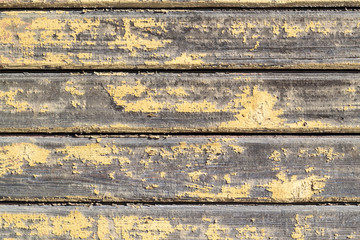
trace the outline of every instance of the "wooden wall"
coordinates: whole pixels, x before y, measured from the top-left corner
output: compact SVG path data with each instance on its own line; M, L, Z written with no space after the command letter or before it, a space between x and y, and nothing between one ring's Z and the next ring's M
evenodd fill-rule
M0 237L5 240L16 239L206 239L210 240L227 239L360 239L360 97L360 23L359 0L340 1L336 0L103 0L2 0L0 6Z

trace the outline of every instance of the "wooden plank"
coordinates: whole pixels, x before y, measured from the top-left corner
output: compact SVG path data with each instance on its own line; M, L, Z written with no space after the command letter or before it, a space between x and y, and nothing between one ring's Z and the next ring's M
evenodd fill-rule
M108 239L198 239L216 240L221 239L310 239L358 239L360 235L359 228L360 221L359 217L360 211L358 206L215 206L196 206L192 205L172 206L143 206L139 205L129 206L93 206L89 207L49 206L10 206L0 206L1 232L3 239L95 239L103 240Z
M0 137L0 193L1 201L30 201L86 202L90 201L113 202L283 202L360 202L360 138L353 137L221 137L199 136L195 137L183 136L154 139L134 137L110 138L28 137Z
M0 13L0 60L2 69L206 69L319 69L360 69L359 29L360 11L280 11L276 10L250 11L241 10L217 11L199 11L141 10L135 11L115 10L113 11L13 11Z
M357 93L360 89L360 73L311 72L235 73L114 73L102 72L93 74L49 73L0 74L0 107L1 113L0 132L85 132L89 133L144 132L152 133L167 132L283 132L287 133L292 132L300 133L309 132L343 132L360 133L359 109L360 105Z
M81 8L198 8L221 7L360 7L360 2L357 0L283 0L279 1L263 0L208 0L204 1L198 0L125 0L118 1L110 0L103 0L99 1L95 0L19 0L2 0L0 3L0 8Z

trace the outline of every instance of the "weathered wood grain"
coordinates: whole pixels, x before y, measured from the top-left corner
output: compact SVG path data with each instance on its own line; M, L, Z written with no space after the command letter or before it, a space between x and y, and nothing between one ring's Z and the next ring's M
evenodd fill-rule
M0 137L0 196L2 201L33 201L86 202L90 201L109 202L280 202L360 202L360 138L351 137L221 137L199 136L195 137L183 136L152 139L128 136L120 138L108 138L32 137Z
M0 3L0 8L69 8L73 7L78 8L96 8L101 7L110 8L114 8L118 7L123 8L127 7L134 8L189 8L224 7L360 7L360 2L357 0L282 0L278 1L264 0L208 0L204 1L198 0L121 0L117 1L111 0L100 0L102 1L94 0L2 0Z
M360 69L360 49L358 48L360 36L360 14L359 10L347 11L279 11L275 10L251 11L240 10L236 11L199 11L141 10L135 11L119 10L107 11L13 11L0 13L0 64L3 69L166 69L263 69Z
M81 133L108 132L112 133L121 132L173 132L294 132L298 133L311 132L345 132L360 133L359 102L357 93L360 89L360 74L340 72L312 72L234 73L108 73L104 72L91 74L49 73L0 74L0 109L1 113L0 132L74 132Z
M269 239L360 239L359 224L360 207L356 206L218 206L196 206L192 205L172 206L143 206L139 205L129 206L93 206L89 207L39 206L10 206L0 206L1 235L5 239L96 239L102 240L109 239L142 239L146 240L159 239L205 239L209 240L230 239L244 239L248 240Z

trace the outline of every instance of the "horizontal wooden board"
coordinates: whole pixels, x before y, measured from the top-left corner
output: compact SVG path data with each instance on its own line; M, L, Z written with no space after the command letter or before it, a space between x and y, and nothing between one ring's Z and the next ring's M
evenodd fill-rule
M283 132L287 133L292 132L300 133L309 132L360 132L360 120L359 115L360 101L357 93L360 89L360 73L311 72L235 73L111 73L103 72L94 74L48 73L0 74L0 107L1 113L0 132L85 132L89 133L100 132L146 132L150 133L163 132Z
M10 206L0 206L0 228L3 239L97 239L101 240L110 239L194 239L214 240L225 239L245 239L249 240L268 239L320 239L324 240L331 239L359 239L360 210L359 206L215 206L196 206L192 205L172 206L143 206L139 205L127 206L93 206L89 207L41 206Z
M358 48L360 35L360 12L356 10L350 11L329 11L258 10L200 11L140 10L136 11L118 10L102 11L4 11L0 13L0 63L2 69L221 69L360 69L360 49Z
M203 136L193 137L186 136L150 138L130 136L117 138L106 138L96 137L92 139L63 137L0 137L0 196L2 201L30 201L86 202L90 201L111 202L276 202L284 203L291 202L360 202L360 138L350 137L214 137Z
M360 7L360 2L357 0L282 0L278 1L266 0L205 0L207 1L199 0L121 0L117 1L111 0L100 0L102 1L94 0L2 0L0 3L0 8L69 8L73 7L78 8L124 8L128 7L133 8L191 8L224 7Z

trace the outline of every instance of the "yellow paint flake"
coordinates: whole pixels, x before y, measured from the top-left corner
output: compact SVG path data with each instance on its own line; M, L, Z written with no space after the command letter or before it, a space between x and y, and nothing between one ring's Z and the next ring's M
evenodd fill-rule
M327 35L330 31L330 29L324 27L324 25L318 21L317 22L311 21L310 22L306 24L305 31L306 32L312 31L313 32L317 33L321 33L325 35Z
M226 183L230 184L231 182L230 174L226 174L225 176L224 174L224 179L226 182Z
M256 41L255 46L248 51L253 51L257 49L259 47L260 43L259 41Z
M71 81L68 81L66 82L65 91L71 93L73 95L81 96L85 94L85 92L79 90L79 86L73 85L75 84Z
M270 156L269 155L269 159L270 159L277 162L281 161L281 153L278 151L274 150Z
M22 167L26 162L30 166L35 166L38 164L44 164L47 162L47 158L51 151L37 146L37 145L29 143L13 143L15 144L0 147L0 177L6 174L12 173L15 174L21 174L23 170L22 171Z
M110 154L116 154L124 149L120 149L115 146L109 146L107 145L103 146L98 143L92 143L84 146L70 146L60 149L56 149L56 152L59 153L66 154L61 160L76 160L76 159L80 160L84 163L90 163L94 165L108 165L112 164L114 160L118 160L122 164L126 164L131 162L128 158L120 156L113 156Z
M26 229L30 230L29 236L33 236L42 237L46 236L50 233L51 229L49 226L49 221L48 217L44 214L21 214L7 213L4 213L0 214L0 221L2 224L1 228L4 229ZM31 224L28 223L31 222Z
M99 240L106 240L110 239L110 234L109 223L110 223L108 219L105 217L100 215L97 221L97 235Z
M329 179L329 176L320 177L315 175L312 175L304 179L297 179L297 176L292 176L289 180L284 172L280 172L276 175L279 180L273 180L269 183L263 186L268 188L266 189L272 193L272 199L281 202L287 202L306 201L310 199L314 194L318 194L323 191L327 179Z
M232 238L229 238L230 228L228 228L228 227L215 223L209 225L205 234L206 235L208 240L229 240Z
M304 217L302 218L304 219L300 219L300 217L297 213L295 217L296 222L294 228L294 230L291 235L292 238L298 240L305 240L306 232L311 230L310 226L307 222L306 220L310 219L308 218L313 218L313 216L312 215L308 215Z
M244 152L244 148L240 146L231 144L231 145L228 146L232 148L234 152L239 153L243 153Z
M265 239L265 233L264 229L262 229L258 230L257 227L253 226L246 225L245 227L240 228L236 228L236 229L238 232L239 233L235 236L239 238L237 239L256 240L261 240Z
M297 37L298 34L304 31L300 26L296 25L290 25L286 23L288 22L284 22L284 25L283 23L282 27L284 30L286 34L287 32L287 37Z
M94 220L90 217L86 218L83 214L78 211L74 211L70 212L68 216L60 216L52 217L50 218L52 222L52 233L57 236L66 236L66 234L69 234L72 239L79 238L83 239L88 238L90 237L93 232L91 228L93 224L92 224Z
M227 109L235 112L234 117L238 120L221 123L219 128L244 129L269 128L278 128L283 125L284 121L283 119L279 118L279 115L283 114L283 109L275 110L273 109L277 101L276 97L264 91L259 90L258 86L256 86L251 90L248 86L244 89L242 94L236 95L240 98L235 99L227 105ZM240 106L244 109L237 110Z
M182 96L189 96L189 95L182 87L174 88L167 87L166 90L169 95Z
M356 91L356 89L351 87L349 87L349 89L348 87L346 91L351 93L355 93Z
M145 240L156 240L167 239L170 234L176 231L175 227L171 225L170 221L164 218L141 217L135 216L125 216L121 217L117 217L113 218L115 230L120 235L122 239L127 240L131 240L135 238L133 237L139 238Z
M164 172L160 172L160 176L161 178L165 178L167 174Z
M158 184L152 184L147 186L146 185L145 189L150 190L160 187L159 186Z
M196 54L182 53L182 55L172 60L168 61L165 62L166 65L176 67L184 67L188 68L190 66L201 66L205 64L205 62L198 58L204 57L207 55L205 54Z
M164 47L166 44L171 43L171 40L161 40L154 38L149 40L148 36L142 37L139 35L132 32L137 28L140 29L144 29L151 32L154 31L158 34L162 32L160 31L166 32L165 23L157 22L152 18L141 19L137 19L123 18L122 21L123 21L125 33L122 37L120 36L115 40L108 43L109 46L114 48L115 47L122 49L126 49L130 52L132 56L137 56L137 49L145 50L146 51L155 50L159 48ZM132 25L136 28L132 29L131 25Z
M39 111L40 113L44 113L49 112L49 108L47 104L43 104L40 110Z
M11 107L17 112L22 112L27 110L31 110L33 108L31 108L29 103L25 101L16 101L15 98L18 93L23 93L23 90L21 89L16 89L18 90L6 91L8 92L0 91L0 101L4 104ZM0 106L2 108L1 106L0 104Z
M114 180L115 178L115 172L115 171L108 174L110 179Z
M195 171L190 173L188 173L188 175L191 179L193 182L198 181L200 177L200 176L204 175L208 175L207 174L206 172L202 172L200 169L199 171Z
M186 197L197 198L201 200L214 201L222 201L235 200L239 199L246 198L249 196L251 188L250 184L245 183L241 186L235 186L237 187L229 186L222 186L221 191L222 192L217 193L209 192L214 189L212 188L214 187L203 187L196 185L187 185L187 187L191 188L196 190L181 193L176 196L181 197Z
M313 171L314 169L314 167L309 167L305 169L305 172L308 173Z

